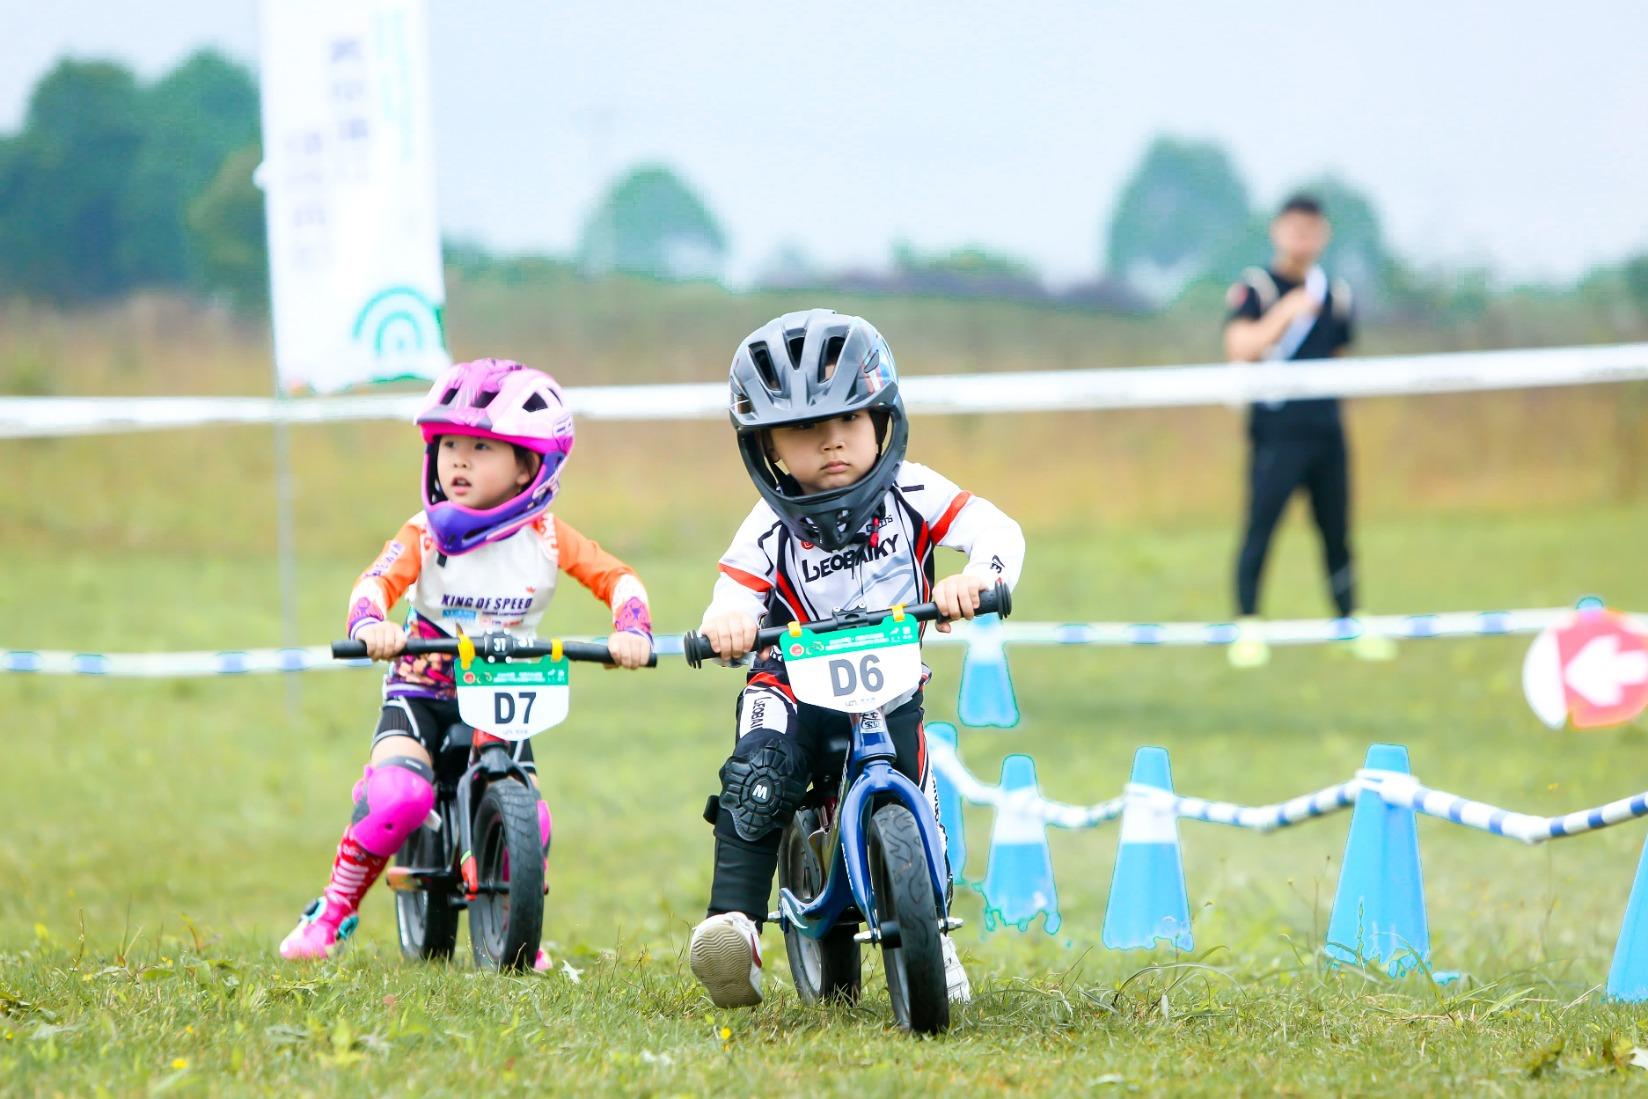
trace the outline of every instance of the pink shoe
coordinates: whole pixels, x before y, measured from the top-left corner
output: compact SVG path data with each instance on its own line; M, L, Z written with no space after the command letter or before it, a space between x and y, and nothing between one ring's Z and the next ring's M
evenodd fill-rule
M552 963L549 954L541 946L536 955L533 967L536 972L547 972L551 969Z
M358 924L358 914L349 911L342 919L334 919L327 898L320 897L306 908L297 926L282 941L279 948L280 956L287 960L320 960L332 957L352 935Z

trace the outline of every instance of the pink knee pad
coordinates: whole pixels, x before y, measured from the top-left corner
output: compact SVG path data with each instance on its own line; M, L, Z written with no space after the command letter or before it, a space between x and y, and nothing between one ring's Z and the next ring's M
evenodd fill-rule
M387 857L397 852L408 836L423 824L434 804L435 794L432 770L420 761L409 757L393 757L377 767L367 766L362 779L354 786L355 806L350 832L355 841L372 854Z
M550 847L553 825L551 812L546 802L541 799L538 803L538 816L542 848L547 856Z

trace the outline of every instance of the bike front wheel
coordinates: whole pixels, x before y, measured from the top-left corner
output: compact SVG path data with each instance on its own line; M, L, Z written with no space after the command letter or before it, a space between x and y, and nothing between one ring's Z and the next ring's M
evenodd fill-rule
M806 1003L826 1001L856 1003L861 988L861 956L852 925L837 925L817 939L807 937L794 928L787 928L784 937L789 964L799 998ZM779 883L804 902L814 900L823 889L828 869L815 852L810 839L821 826L821 814L815 809L798 810L784 833L779 860Z
M906 1030L935 1034L948 1028L950 1020L939 914L924 848L915 819L904 805L895 803L882 806L873 815L869 831L868 853L874 901L877 912L887 985L897 1023Z
M542 934L544 903L544 858L538 825L536 792L515 780L501 780L488 785L477 809L472 833L479 891L469 908L470 935L476 965L492 969L518 969L532 966Z

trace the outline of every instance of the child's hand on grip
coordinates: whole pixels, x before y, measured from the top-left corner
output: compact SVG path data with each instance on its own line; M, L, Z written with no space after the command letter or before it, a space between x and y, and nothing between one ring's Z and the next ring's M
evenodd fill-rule
M607 645L614 666L627 669L634 669L642 667L647 663L652 651L651 641L636 632L618 632L607 638Z
M752 616L736 612L729 612L705 620L700 631L711 644L720 658L729 661L739 659L754 647L759 626Z
M386 622L377 622L361 628L355 635L355 640L365 643L368 656L374 660L388 660L401 654L405 649L407 638L405 631L401 626Z
M932 599L944 618L936 623L936 630L945 633L951 632L950 620L959 618L972 619L977 611L980 596L993 587L994 582L979 576L963 573L944 578L933 588Z

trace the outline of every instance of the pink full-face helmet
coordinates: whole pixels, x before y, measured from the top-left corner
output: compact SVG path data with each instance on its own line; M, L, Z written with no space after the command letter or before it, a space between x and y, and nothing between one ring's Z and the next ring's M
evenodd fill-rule
M574 424L561 390L551 376L512 361L487 358L453 365L435 381L416 419L426 443L422 484L423 502L431 533L441 554L459 555L511 535L547 510L557 491L559 473L574 445ZM497 440L526 448L542 457L536 476L520 493L494 508L484 510L467 507L447 499L439 486L437 458L439 436L457 434Z

